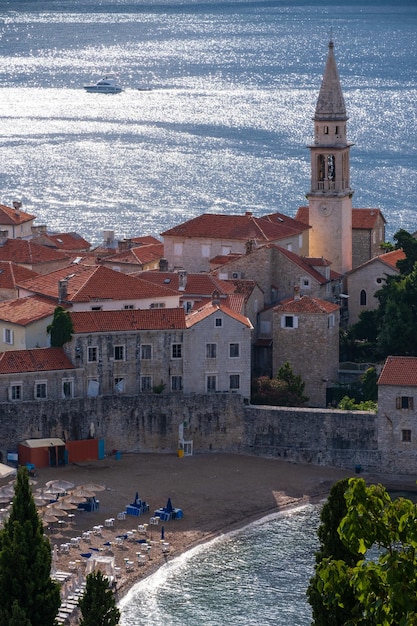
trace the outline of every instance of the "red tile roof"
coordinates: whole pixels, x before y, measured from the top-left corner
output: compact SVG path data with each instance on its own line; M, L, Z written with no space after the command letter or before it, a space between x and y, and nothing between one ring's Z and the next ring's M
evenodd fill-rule
M11 208L4 205L0 205L0 225L12 225L16 226L27 222L36 219L36 216L31 215L25 212L20 209Z
M244 241L253 240L257 242L271 242L302 233L308 226L281 213L276 213L258 218L248 212L244 215L204 214L164 232L162 236L166 237L195 238L203 238Z
M211 301L197 310L190 313L187 317L186 321L187 329L195 325L195 324L220 311L249 328L253 328L249 319L243 315L221 304L215 304Z
M70 316L73 322L75 334L99 332L135 331L136 330L160 330L185 329L185 312L182 306L174 309L167 308L159 309L133 310L105 311L70 312Z
M144 245L133 247L127 250L108 256L103 260L110 263L110 262L125 263L143 265L160 259L163 257L164 249L162 243L158 242L157 244Z
M62 348L38 348L36 349L11 351L0 353L0 374L24 373L74 369L74 366L66 355Z
M163 285L169 287L185 296L205 296L210 297L216 289L221 294L234 293L235 289L234 285L227 281L222 280L211 274L195 273L186 273L186 281L184 289L180 289L180 276L178 272L145 271L134 275L146 281L148 281L156 285Z
M66 232L62 233L58 233L44 235L46 236L56 248L63 250L70 251L86 251L90 249L91 244L82 237L78 233L74 232Z
M386 360L378 381L378 385L399 386L417 386L417 357L393 356L389 356Z
M385 218L380 210L376 208L352 208L352 229L372 230L377 225L378 217L382 218L383 222L386 222ZM309 224L309 206L302 206L297 209L296 219L305 224Z
M0 244L0 261L12 261L16 263L31 265L53 261L69 259L67 254L43 245L37 244L35 240L31 241L15 239L8 239L2 244Z
M129 300L149 298L162 298L176 295L175 291L165 286L154 285L149 282L103 266L88 267L83 265L73 265L39 277L35 279L19 283L19 287L28 291L54 298L58 298L58 282L67 279L68 285L66 300L70 302L86 302L102 300Z
M332 313L340 309L340 306L331 302L309 296L303 295L299 299L289 298L285 299L277 305L273 307L275 311L292 313L313 314L327 314Z
M15 299L5 301L0 304L0 321L3 321L23 326L25 326L33 322L53 315L56 307L56 304L36 296Z
M38 274L32 270L20 265L16 264L11 261L0 261L0 289L15 289L16 285L19 281L27 280L38 276Z
M406 258L405 254L402 249L398 249L386 253L378 257L381 261L398 270L397 266L397 262Z
M131 240L133 243L143 245L157 244L161 244L161 241L155 237L148 235L144 236L132 237Z

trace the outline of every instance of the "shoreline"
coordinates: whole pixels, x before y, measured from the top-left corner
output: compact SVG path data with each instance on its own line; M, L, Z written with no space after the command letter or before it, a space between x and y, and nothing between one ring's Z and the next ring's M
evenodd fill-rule
M291 463L277 459L229 454L210 453L180 458L173 454L135 454L131 453L83 464L74 464L56 468L42 468L37 471L35 490L51 480L67 480L75 484L98 483L105 487L95 495L100 503L99 510L92 512L74 510L70 523L66 523L67 516L44 532L56 553L56 569L72 575L63 591L70 596L74 586L85 574L87 560L80 555L87 553L113 556L119 573L116 579L116 602L121 602L136 584L156 572L165 562L215 538L241 529L266 517L293 509L300 505L319 502L326 498L332 485L342 478L358 476L354 470ZM367 482L381 482L394 489L411 491L417 489L414 476L377 476L362 474ZM157 527L149 524L155 510L166 505L168 497L172 499L172 505L183 510L183 519L160 522ZM125 519L118 519L118 515L134 500L136 492L150 507L149 513L139 516L126 515ZM144 544L137 543L140 536L151 546L144 556L140 556ZM101 527L98 534L92 533L88 543L82 536L95 527ZM78 625L77 610L65 624ZM169 554L162 552L162 533L169 546ZM111 528L104 524L110 518L115 518ZM148 523L145 536L138 528ZM116 547L118 535L127 537ZM71 540L79 536L79 545L71 545ZM63 544L70 544L67 552L60 551Z

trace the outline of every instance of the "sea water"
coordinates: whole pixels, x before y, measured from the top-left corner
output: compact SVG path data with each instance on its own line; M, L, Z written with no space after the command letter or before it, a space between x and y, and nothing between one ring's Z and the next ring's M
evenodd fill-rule
M262 214L278 211L294 216L310 187L310 156L306 145L312 141L314 110L324 69L329 37L335 40L335 53L349 117L348 138L355 144L351 151L351 176L354 207L379 207L386 217L388 239L400 227L415 231L415 194L417 190L417 125L416 106L417 6L414 0L347 0L343 2L264 0L2 0L0 7L0 202L8 204L21 199L24 210L39 217L37 221L56 231L75 230L96 245L103 241L103 230L114 230L117 238L151 234L157 237L170 227L205 212ZM116 72L126 90L117 95L87 94L82 87L107 72Z
M122 616L121 626L146 626L150 624L158 626L223 626L227 623L231 626L308 626L311 622L311 611L306 598L306 591L314 566L314 552L318 547L316 532L319 521L319 506L308 505L301 508L266 518L239 531L222 537L191 550L186 554L167 563L154 575L138 584L120 604Z

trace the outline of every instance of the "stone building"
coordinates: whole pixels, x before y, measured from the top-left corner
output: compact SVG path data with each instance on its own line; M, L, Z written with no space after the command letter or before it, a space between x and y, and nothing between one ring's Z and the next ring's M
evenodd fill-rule
M355 268L372 258L382 254L381 245L385 240L385 228L386 220L379 209L363 209L355 208L352 213L352 234L353 238L352 245L352 267Z
M390 465L395 463L396 472L409 473L411 467L415 466L415 462L417 451L417 357L389 356L386 360L378 381L378 448L385 453L387 471L390 471Z
M40 297L34 296L31 297L15 299L0 303L0 351L20 350L36 348L45 348L50 346L50 338L47 332L47 327L52 321L56 305L52 302Z
M296 288L294 297L286 299L277 305L261 314L262 337L266 340L269 330L271 339L272 361L272 376L276 376L279 369L285 362L289 362L294 373L301 376L302 380L306 383L305 394L309 398L308 405L314 407L326 407L326 389L338 378L339 350L339 306L331 302L308 296L300 296Z

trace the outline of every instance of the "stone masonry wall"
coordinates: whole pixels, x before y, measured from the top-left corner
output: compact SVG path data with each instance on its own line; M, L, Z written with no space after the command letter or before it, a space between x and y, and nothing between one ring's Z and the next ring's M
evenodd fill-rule
M370 472L381 472L415 474L417 470L417 460L414 450L378 447L378 416L370 412L253 406L245 404L239 396L232 394L194 395L163 394L143 397L105 397L62 401L0 403L0 446L1 460L5 461L7 449L16 449L18 443L28 438L61 437L68 439L83 439L88 437L90 425L94 424L96 437L104 439L107 455L113 451L173 453L177 450L179 425L184 424L184 439L193 441L194 453L220 452L245 454L277 458L296 463L306 463L354 469L357 465Z

